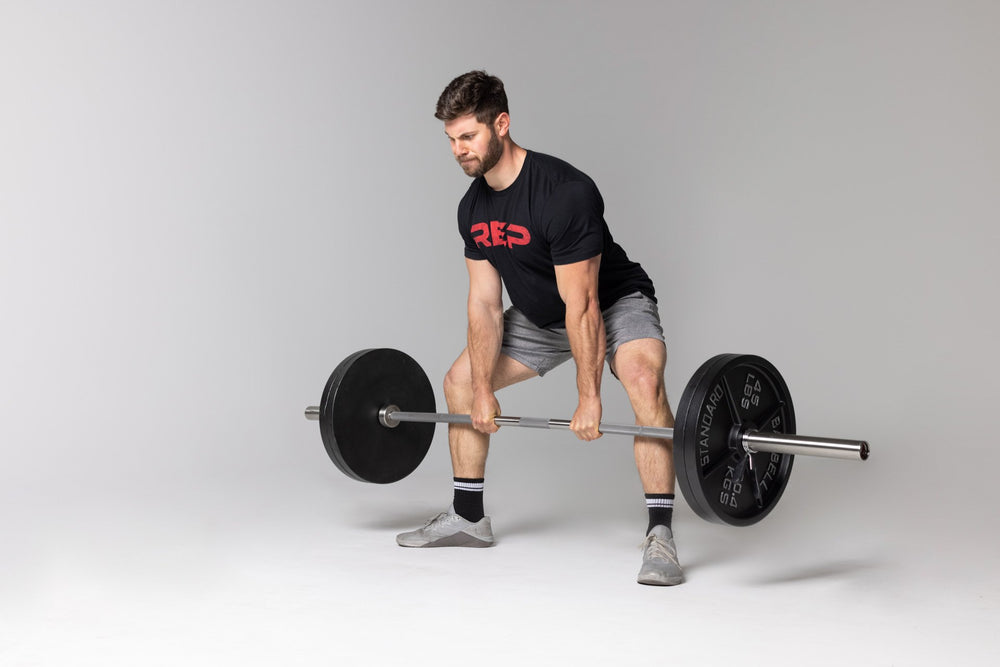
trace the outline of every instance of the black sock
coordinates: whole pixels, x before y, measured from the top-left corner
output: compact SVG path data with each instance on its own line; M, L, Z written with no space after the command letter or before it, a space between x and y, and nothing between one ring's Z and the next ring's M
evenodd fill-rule
M655 525L663 525L671 529L672 516L675 494L645 494L646 502L649 514L649 524L647 530L647 534Z
M484 479L461 478L455 477L454 482L454 505L455 513L469 521L475 523L481 520L484 516L483 495Z

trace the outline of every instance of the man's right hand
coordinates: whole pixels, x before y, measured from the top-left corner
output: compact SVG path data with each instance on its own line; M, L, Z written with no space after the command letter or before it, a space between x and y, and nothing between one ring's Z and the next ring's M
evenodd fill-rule
M500 406L495 396L492 392L485 392L475 395L471 413L473 427L478 431L487 434L495 433L499 428L494 421L494 417L500 415Z

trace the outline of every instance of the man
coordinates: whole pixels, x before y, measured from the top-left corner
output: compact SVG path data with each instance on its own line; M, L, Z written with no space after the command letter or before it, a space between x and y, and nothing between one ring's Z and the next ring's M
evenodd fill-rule
M592 179L561 160L521 148L511 138L507 97L501 80L479 70L455 78L439 97L435 117L442 120L454 154L464 172L475 179L457 209L470 281L468 303L468 344L446 375L444 388L449 411L472 414L472 425L450 425L449 440L454 476L454 504L420 529L397 536L398 545L409 547L455 546L481 547L494 545L491 523L483 508L483 489L490 434L499 430L492 418L501 414L495 391L545 373L572 356L576 364L579 399L570 427L585 442L598 438L602 411L600 391L605 358L627 392L638 423L671 428L674 422L664 389L665 347L652 284L646 273L614 242L603 216L604 202ZM652 438L635 438L634 453L650 516L638 581L645 584L672 585L683 581L671 530L674 484L672 441ZM503 312L502 287L506 286L513 306Z

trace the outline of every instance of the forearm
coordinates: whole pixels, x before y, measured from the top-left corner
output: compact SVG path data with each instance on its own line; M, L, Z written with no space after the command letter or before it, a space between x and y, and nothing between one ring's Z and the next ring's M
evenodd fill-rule
M604 324L599 302L596 294L587 294L567 302L566 315L566 327L571 349L577 369L577 383L580 400L599 399L606 347L606 340Z
M467 341L471 367L473 393L493 392L492 381L497 362L499 358L503 333L503 315L501 307L491 304L477 303L470 300L468 312L468 328Z

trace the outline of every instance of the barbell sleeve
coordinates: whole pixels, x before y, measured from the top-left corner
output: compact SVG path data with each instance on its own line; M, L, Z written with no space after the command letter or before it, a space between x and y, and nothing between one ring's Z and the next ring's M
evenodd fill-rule
M869 454L869 446L866 441L848 440L769 432L748 431L741 436L744 447L749 453L765 452L770 453L818 456L830 458L867 461Z

